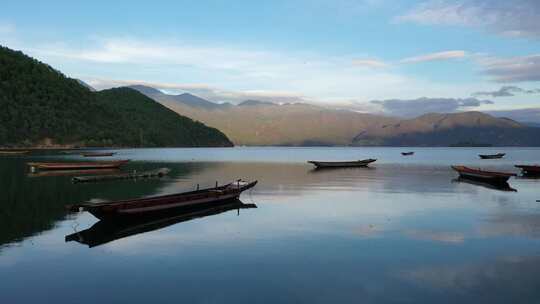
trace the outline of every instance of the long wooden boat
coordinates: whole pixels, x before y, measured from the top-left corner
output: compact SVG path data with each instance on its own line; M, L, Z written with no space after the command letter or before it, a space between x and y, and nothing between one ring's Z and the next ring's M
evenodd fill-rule
M97 169L75 170L42 170L28 173L27 177L40 177L63 176L77 176L82 177L82 175L93 175L97 174L100 176L117 174L121 172L117 167L112 169Z
M111 169L118 168L123 165L130 161L128 160L120 160L116 161L112 161L90 162L30 162L26 164L31 168L32 171L39 170L73 170L96 169Z
M532 176L540 176L540 165L515 165L515 167L521 169L523 174L523 175Z
M506 183L510 177L517 175L514 173L501 172L480 170L481 169L475 169L464 166L452 166L452 168L459 173L460 177L469 179L486 181L493 183Z
M96 203L88 202L84 202L68 206L65 206L71 211L87 211L99 219L112 218L117 218L149 215L153 213L177 208L221 202L234 199L238 199L242 192L255 186L258 181L248 182L239 180L222 186L175 194L136 199Z
M400 153L404 156L409 156L414 155L414 152L412 151L408 152L402 152Z
M116 152L86 152L81 154L83 155L81 156L86 157L108 157L112 156L116 154Z
M94 182L107 181L129 179L144 179L156 177L162 177L168 174L171 170L167 168L160 168L160 169L138 172L134 171L134 172L115 174L98 175L90 176L77 176L72 178L72 181L75 183Z
M479 157L482 159L499 159L503 158L506 154L504 153L499 153L495 154L479 154Z
M375 162L377 160L375 159L364 159L366 160L350 161L308 161L308 163L310 163L314 165L318 168L333 168L354 167L366 167L371 163Z
M247 209L258 207L254 204L244 204L239 199L225 202L211 205L212 206L197 206L190 208L183 208L177 209L172 213L169 209L157 215L122 220L110 219L100 220L91 227L85 230L68 235L64 238L66 242L73 241L87 245L91 248L120 239L147 232L161 229L169 226L199 218L215 215L234 210Z
M27 150L0 150L0 155L23 155L29 153L29 151Z

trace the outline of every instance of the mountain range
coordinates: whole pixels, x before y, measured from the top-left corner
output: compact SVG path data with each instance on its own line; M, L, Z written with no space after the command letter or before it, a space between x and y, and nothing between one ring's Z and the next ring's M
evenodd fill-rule
M369 145L392 146L474 146L478 145L507 146L540 146L540 128L533 127L505 118L499 118L480 112L465 112L444 114L434 113L423 115L410 119L362 113L346 110L338 110L325 107L301 103L276 104L264 101L248 100L237 105L215 103L188 93L177 95L170 95L153 88L144 86L130 86L133 88L159 102L176 112L221 130L237 145L286 145L299 146L322 145L341 145L364 146Z

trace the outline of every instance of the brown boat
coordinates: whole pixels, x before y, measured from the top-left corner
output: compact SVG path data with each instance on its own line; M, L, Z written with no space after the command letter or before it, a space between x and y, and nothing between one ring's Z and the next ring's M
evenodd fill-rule
M503 158L506 154L504 153L499 153L495 154L479 154L479 157L482 159L499 159Z
M470 168L465 166L452 166L452 168L459 173L460 177L469 179L478 180L494 183L506 183L510 177L517 175L513 173L491 171L487 171L483 170Z
M90 162L31 162L27 163L31 170L31 171L42 170L75 170L98 169L111 169L118 168L123 165L130 161L128 160L119 160L117 161L112 161Z
M100 176L109 175L119 174L121 171L118 169L88 169L86 170L45 170L32 172L28 173L27 177L42 177L65 176L77 176L81 177L83 175L92 175L99 174Z
M523 175L532 176L540 176L540 165L516 165L514 166L522 170Z
M364 159L366 160L350 161L308 161L308 163L310 163L314 165L319 169L326 168L334 168L355 167L366 167L371 163L375 162L377 160L375 159Z
M115 152L86 152L81 154L83 155L81 156L88 157L108 157L112 156L116 154Z
M23 155L29 153L29 151L27 150L0 150L0 155Z
M189 208L181 208L173 211L167 210L157 215L121 220L112 219L106 220L100 220L91 227L85 230L73 233L65 237L65 242L75 241L79 243L88 245L90 248L131 236L161 229L169 226L199 218L206 217L219 214L233 210L237 210L240 215L240 209L258 208L255 204L245 204L238 200L232 200L223 203L213 204L210 206L197 206Z
M137 199L95 203L87 202L66 206L71 212L82 211L87 211L96 217L100 219L133 217L140 216L147 216L152 214L174 209L202 205L211 204L231 200L238 199L242 192L255 186L258 181L248 182L239 180L234 182L220 186L204 189L176 194Z

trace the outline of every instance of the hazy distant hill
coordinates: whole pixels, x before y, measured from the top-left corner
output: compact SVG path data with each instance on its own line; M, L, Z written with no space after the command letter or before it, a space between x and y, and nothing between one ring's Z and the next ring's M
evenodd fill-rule
M0 46L0 146L70 145L113 146L230 146L231 143L224 134L215 129L181 116L135 90L124 88L93 92L77 80L68 78L49 66L18 52Z
M512 146L521 145L536 146L540 145L540 129L528 127L512 120L504 118L496 118L490 115L479 112L462 112L464 113L440 114L426 114L413 119L402 120L398 122L381 126L372 126L361 131L353 140L353 145L416 146L487 145L500 146Z
M140 85L134 85L129 87L136 90L161 103L169 107L174 106L178 104L196 108L207 109L216 109L226 107L231 104L224 104L224 105L211 102L197 96L187 93L176 95L172 95L166 94L154 88L146 86Z
M280 105L262 101L248 100L236 106L228 104L224 105L206 106L210 101L205 100L199 105L188 104L184 102L170 102L175 97L161 93L148 95L178 113L203 122L208 125L217 128L223 132L237 145L350 145L353 138L363 129L372 126L393 123L397 119L342 110L334 110L307 104L286 104ZM149 91L146 88L140 92Z
M335 110L307 104L286 104L280 105L268 102L253 100L245 101L236 106L214 104L214 106L206 106L211 102L201 98L193 99L200 101L201 105L178 102L171 102L171 97L158 91L158 94L149 95L173 110L181 114L203 122L224 132L237 145L361 145L412 146L446 146L509 145L536 146L540 145L540 129L527 126L506 118L497 118L481 112L468 112L448 114L426 114L413 119L403 119L367 114L363 114L345 110ZM148 87L141 92L153 92Z

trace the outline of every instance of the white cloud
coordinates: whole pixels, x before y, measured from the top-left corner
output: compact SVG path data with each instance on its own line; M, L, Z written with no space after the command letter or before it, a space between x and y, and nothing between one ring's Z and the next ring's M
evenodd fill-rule
M229 90L211 86L207 84L189 83L170 83L152 82L137 80L119 80L92 78L85 78L84 81L98 90L131 85L143 85L158 89L173 94L177 93L188 92L214 102L229 102L236 103L251 99L261 100L275 102L302 102L306 101L306 97L301 94L295 92L254 90L237 91Z
M466 52L462 50L452 50L450 51L446 51L427 54L422 55L403 59L401 62L406 63L416 63L433 61L437 61L454 59L463 58L467 56Z
M485 56L477 58L477 61L481 66L483 73L489 76L495 81L504 83L538 81L540 81L540 54L533 54L533 55L502 58Z
M433 0L421 3L407 13L396 18L398 21L425 24L461 26L482 28L505 36L534 37L540 37L540 2L536 0L518 0L514 1L500 0L475 0L463 1Z
M354 59L352 62L353 66L361 67L374 68L385 68L389 67L389 64L388 64L383 61L375 59Z

